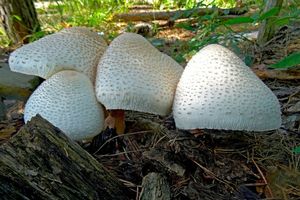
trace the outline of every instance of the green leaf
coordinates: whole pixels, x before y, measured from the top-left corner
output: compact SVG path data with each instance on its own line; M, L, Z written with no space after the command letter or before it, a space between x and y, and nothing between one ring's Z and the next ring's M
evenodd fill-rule
M22 21L21 17L17 15L12 15L12 18L17 20L18 21Z
M291 17L284 17L282 18L277 19L273 22L274 24L275 25L281 27L285 25L289 24Z
M183 22L176 25L177 28L182 28L190 31L194 31L196 29L193 27L188 23L185 23Z
M224 25L229 25L238 24L247 23L251 23L255 21L250 17L238 17L236 18L230 19L224 22Z
M300 52L296 52L292 54L291 54L275 64L271 65L272 68L287 68L295 66L300 64Z
M298 146L296 147L292 150L293 153L300 154L300 146Z
M266 12L261 14L259 18L258 17L258 21L261 21L268 18L275 16L279 13L280 9L279 7L275 7Z
M255 20L253 21L257 21L259 18L260 17L258 12L256 12L252 14L251 17L253 19Z

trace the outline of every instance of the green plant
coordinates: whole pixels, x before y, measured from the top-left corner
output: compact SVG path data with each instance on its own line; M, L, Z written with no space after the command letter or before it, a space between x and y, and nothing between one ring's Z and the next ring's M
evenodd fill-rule
M224 20L220 17L218 12L216 8L214 13L213 11L211 14L207 14L203 16L196 16L195 14L197 22L196 23L192 25L188 22L181 23L176 26L182 28L183 28L196 33L196 34L188 43L188 45L187 52L183 52L182 58L183 57L187 60L201 48L206 45L208 44L215 43L220 43L221 40L227 40L231 38L233 42L235 39L233 36L233 31L228 27L226 27L222 25L222 24ZM198 4L198 6L203 6L203 4ZM221 26L223 26L221 30L220 29Z
M300 154L300 146L295 147L292 151L292 152L296 154Z
M231 8L235 6L236 2L236 0L154 0L153 2L153 6L155 9L159 9L161 10L166 9L183 8L188 9L196 7L200 4L204 6L215 6L221 8Z
M126 0L59 0L61 1L55 0L50 2L50 3L47 7L43 7L38 9L39 17L44 29L52 29L56 30L68 26L87 26L91 27L98 28L109 22L111 15L117 12L123 12L127 9L130 4L130 2Z
M1 27L0 30L0 47L3 48L8 46L12 43L11 42L5 33L5 32Z
M285 25L289 24L300 19L300 14L299 3L295 1L289 1L288 4L284 4L283 8L281 9L281 13L278 17L277 15L281 8L274 8L266 12L259 11L250 16L243 16L230 19L224 20L224 16L220 16L217 11L203 16L197 17L197 22L192 25L188 22L178 24L177 26L195 32L196 36L189 41L187 51L182 53L182 57L187 59L204 46L208 44L215 43L224 43L228 46L230 46L238 52L239 51L238 44L241 39L244 40L245 38L241 35L236 32L233 28L237 26L241 27L245 26L247 30L249 26L255 27L263 21L263 20L271 18L274 25L279 27ZM272 66L274 67L281 68L285 68L293 66L300 64L299 57L299 53L297 53ZM201 1L200 6L203 6L208 1ZM251 62L246 56L245 58L245 62Z
M236 3L236 0L205 0L202 2L206 5L208 5L215 6L221 8L231 8L235 7Z
M275 68L288 68L293 67L300 64L300 52L296 52L294 53L293 53L284 58L276 63L270 66L270 67Z

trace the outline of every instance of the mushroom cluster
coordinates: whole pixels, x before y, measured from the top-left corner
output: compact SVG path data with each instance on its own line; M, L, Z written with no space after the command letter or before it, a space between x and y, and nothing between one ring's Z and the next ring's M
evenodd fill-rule
M32 94L25 105L24 119L27 123L34 115L39 114L61 129L71 138L75 140L82 140L93 136L103 129L104 123L102 107L96 102L96 97L109 111L109 115L104 124L110 128L115 128L118 134L124 133L125 126L124 117L124 110L132 110L162 115L170 114L177 84L183 71L182 67L170 57L160 52L155 48L144 38L137 34L125 33L114 39L108 49L104 40L95 33L81 27L73 27L45 37L37 41L22 47L13 52L8 60L12 71L39 76L46 79ZM96 74L97 67L97 78L94 89L93 84Z
M94 83L97 65L107 46L106 42L96 33L84 27L65 28L57 33L52 34L29 44L27 44L16 50L9 56L9 65L11 70L17 72L31 75L35 75L46 79L33 93L29 98L25 106L24 113L24 117L25 123L37 114L39 114L66 133L71 139L80 140L88 139L100 133L104 126L104 112L102 106L97 102L94 90Z
M161 115L168 115L173 111L176 127L180 129L195 129L199 128L232 130L265 131L279 128L281 124L281 115L279 102L270 89L232 52L223 46L215 44L204 47L190 60L185 69L170 57L160 52L141 36L133 33L124 33L114 39L108 47L103 39L86 28L76 27L66 29L19 48L11 54L9 61L11 70L23 73L36 75L47 79L34 92L26 103L24 116L25 122L38 113L62 130L73 139L80 140L94 136L101 131L104 127L115 128L117 134L123 134L125 130L124 110L130 110ZM99 102L108 110L108 116L105 121L102 107Z

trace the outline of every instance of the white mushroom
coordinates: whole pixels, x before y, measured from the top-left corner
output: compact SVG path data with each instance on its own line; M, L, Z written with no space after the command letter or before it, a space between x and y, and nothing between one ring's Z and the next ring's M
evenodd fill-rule
M105 44L106 44L105 40L96 32L95 32L90 29L86 27L68 27L70 28L65 28L58 32L58 33L67 34L82 34L87 36L91 38L93 38L98 41L102 40L101 42Z
M176 86L182 73L183 69L178 63L168 56L160 52L154 47L144 38L138 34L130 33L124 33L113 40L102 57L98 66L96 81L96 95L98 100L109 110L130 110L156 114L161 115L166 115L170 113L175 92ZM116 119L118 115L123 121L122 111L118 114L114 115ZM118 131L117 127L117 133L124 132L124 130Z
M27 44L16 50L9 56L9 65L11 70L17 72L26 74L39 76L46 79L55 73L62 70L69 69L82 72L89 76L92 81L94 81L96 68L100 58L107 47L107 45L103 39L95 33L86 28L80 27L78 28L72 28L64 29L60 32L49 35L29 44Z
M91 82L87 76L81 73L71 70L64 70L55 74L41 84L33 93L28 100L25 107L24 116L25 123L37 114L39 114L66 133L71 139L78 140L86 139L92 137L101 132L104 124L104 117L103 110L99 103L97 102L93 86Z
M188 63L177 86L173 107L174 118L177 127L181 129L193 129L200 128L233 130L264 131L280 128L281 123L281 114L279 102L276 97L272 92L235 54L226 48L216 44L205 46Z

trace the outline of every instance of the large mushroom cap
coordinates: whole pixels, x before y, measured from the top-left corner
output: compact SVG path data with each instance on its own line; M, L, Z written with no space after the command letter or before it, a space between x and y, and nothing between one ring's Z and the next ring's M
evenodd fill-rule
M104 122L104 116L102 108L96 99L92 83L86 75L72 70L65 70L55 74L41 84L33 93L28 100L25 107L24 116L25 123L37 114L39 114L66 133L71 138L75 140L79 140L91 137L101 132Z
M182 73L183 69L178 63L168 56L160 52L154 47L144 38L138 34L130 33L124 33L113 40L99 62L96 80L96 91L97 99L108 109L114 109L131 110L156 114L163 115L167 115L171 110L173 100L175 92L176 86Z
M279 128L281 124L281 114L279 102L276 97L268 87L232 52L226 48L216 44L205 46L188 63L177 86L173 107L174 117L176 126L181 129L190 129L201 128L214 129L237 130L260 131L270 130Z
M81 27L79 28L72 28L64 29L60 32L49 35L29 44L27 44L16 50L9 56L9 65L11 70L13 71L31 75L35 75L46 79L55 73L62 70L69 69L85 73L87 75L94 81L96 68L100 58L106 49L107 45L103 39L95 33L86 28Z
M68 27L70 28L65 28L63 29L59 32L57 33L68 34L80 34L85 35L91 38L93 38L98 41L100 41L105 44L106 44L105 40L96 32L95 32L90 29L86 27Z

